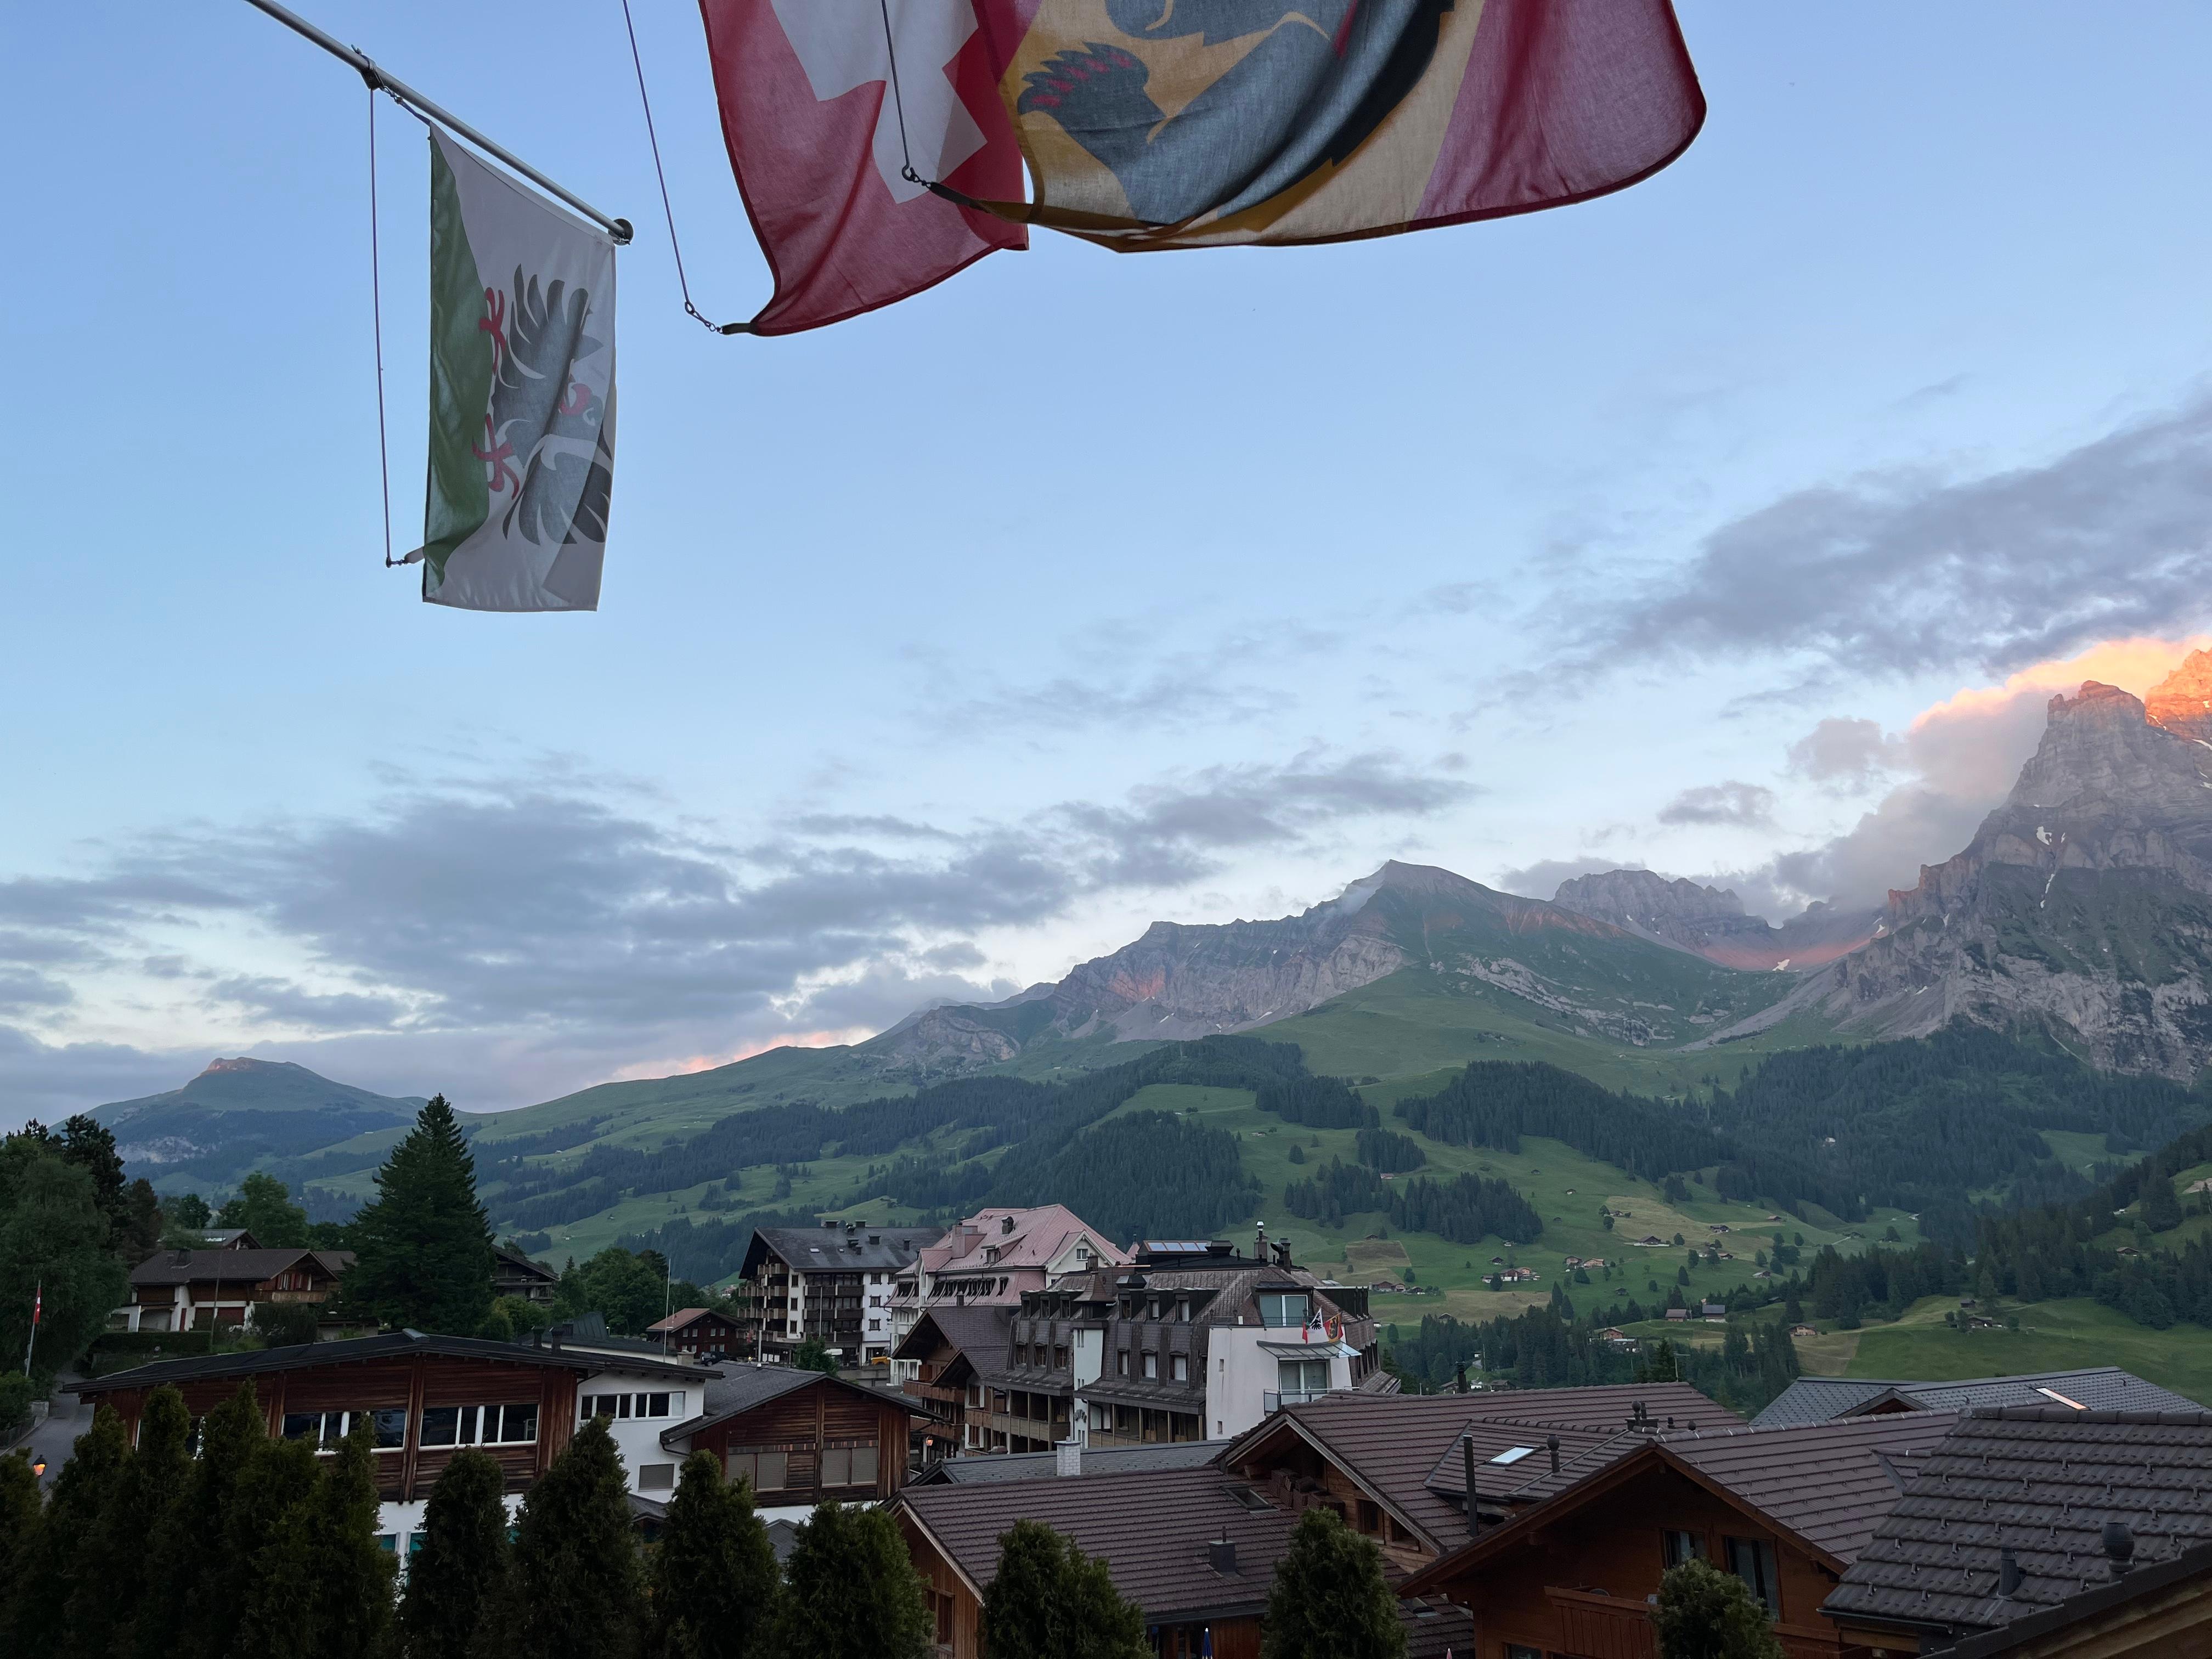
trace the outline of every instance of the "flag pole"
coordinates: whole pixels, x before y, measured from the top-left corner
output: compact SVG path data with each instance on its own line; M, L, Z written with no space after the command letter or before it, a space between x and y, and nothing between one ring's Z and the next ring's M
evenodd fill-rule
M27 1380L30 1374L37 1334L42 1313L43 1301L42 1276L36 1283L34 1290L34 1304L29 1337L27 1345L24 1375Z
M389 76L362 53L349 46L274 0L246 0L251 5L351 66L374 89L382 89L406 106L441 124L600 226L617 246L629 243L634 233L629 221L608 216L405 84Z

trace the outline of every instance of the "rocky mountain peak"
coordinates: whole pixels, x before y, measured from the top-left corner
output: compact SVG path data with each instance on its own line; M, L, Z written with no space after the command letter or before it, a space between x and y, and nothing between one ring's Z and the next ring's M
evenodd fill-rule
M2143 702L2148 719L2164 729L2187 738L2212 744L2212 649L2192 651L2181 665L2149 691Z
M1560 884L1553 902L1582 912L1611 921L1614 914L1630 915L1648 923L1661 919L1705 921L1745 915L1742 904L1735 892L1701 885L1687 878L1668 878L1656 872L1643 869L1621 869L1571 878Z

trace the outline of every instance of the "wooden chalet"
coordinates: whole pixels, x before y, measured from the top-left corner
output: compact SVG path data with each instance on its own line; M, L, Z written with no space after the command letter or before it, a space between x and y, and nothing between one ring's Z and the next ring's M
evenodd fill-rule
M669 1352L710 1361L725 1359L748 1351L754 1344L750 1334L742 1329L738 1321L726 1314L709 1309L692 1308L679 1310L647 1328L646 1339L662 1344Z
M109 1316L109 1328L137 1332L178 1332L245 1323L254 1304L280 1302L327 1303L336 1292L340 1278L354 1260L350 1251L258 1248L241 1230L235 1241L212 1249L162 1250L139 1263L130 1273L131 1300Z
M1010 1366L1010 1336L1016 1310L1005 1304L936 1305L923 1310L893 1354L912 1375L902 1389L941 1431L954 1455L995 1451L1024 1453L1044 1450L1069 1436L1073 1382L1056 1387L1015 1387Z
M748 1480L763 1510L809 1510L821 1502L872 1502L892 1496L906 1485L912 1411L901 1396L819 1372L776 1363L731 1364L707 1382L700 1413L661 1432L659 1441L678 1463L696 1450L710 1450L721 1461L728 1478Z
M1001 1535L1021 1518L1043 1522L1106 1564L1118 1591L1143 1610L1153 1650L1164 1659L1259 1659L1261 1620L1277 1565L1287 1551L1297 1515L1216 1466L1097 1474L1057 1474L1054 1459L982 1460L994 1470L1013 1462L1041 1465L1036 1478L911 1486L897 1496L892 1511L926 1587L939 1659L981 1659L981 1598L996 1574ZM1464 1653L1470 1627L1464 1615L1450 1608L1401 1602L1410 1659L1441 1659L1449 1648Z
M1788 1659L1864 1659L1873 1652L1820 1615L1824 1602L1912 1480L1915 1466L1944 1440L1957 1419L1949 1413L1913 1413L1791 1429L1686 1431L1642 1423L1548 1464L1508 1494L1513 1511L1407 1578L1401 1593L1443 1598L1470 1610L1476 1629L1471 1659L1657 1659L1648 1604L1667 1568L1694 1557L1737 1575L1765 1606Z
M492 1289L495 1298L515 1297L542 1306L550 1306L556 1299L560 1280L558 1273L546 1264L503 1245L495 1245Z
M80 1397L114 1408L133 1440L149 1393L173 1385L197 1419L251 1386L271 1437L328 1443L342 1438L363 1415L375 1426L377 1486L390 1533L405 1522L392 1507L416 1504L462 1446L484 1449L503 1467L510 1494L526 1491L568 1443L586 1411L618 1400L626 1436L633 1403L641 1423L656 1412L670 1417L714 1374L690 1366L626 1358L612 1365L605 1356L553 1346L431 1335L405 1331L360 1339L159 1362L71 1385ZM625 1443L626 1460L636 1464L636 1445Z

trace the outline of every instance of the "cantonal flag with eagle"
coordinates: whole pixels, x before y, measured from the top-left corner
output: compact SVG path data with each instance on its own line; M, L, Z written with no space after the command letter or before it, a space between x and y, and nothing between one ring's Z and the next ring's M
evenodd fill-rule
M482 161L434 128L431 135L431 401L424 543L406 562L422 562L424 600L464 609L509 611L596 610L611 496L615 423L615 246L605 234Z

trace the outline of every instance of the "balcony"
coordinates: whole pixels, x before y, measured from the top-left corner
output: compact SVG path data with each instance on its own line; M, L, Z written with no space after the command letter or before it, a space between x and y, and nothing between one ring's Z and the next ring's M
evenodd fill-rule
M1273 1415L1286 1406L1306 1404L1326 1398L1331 1394L1349 1391L1341 1389L1322 1389L1267 1391L1263 1396L1264 1415Z

